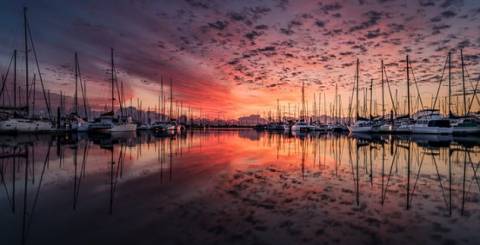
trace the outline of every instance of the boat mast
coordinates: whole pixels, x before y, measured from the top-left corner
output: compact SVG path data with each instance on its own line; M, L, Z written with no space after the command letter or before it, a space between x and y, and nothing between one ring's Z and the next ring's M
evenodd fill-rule
M385 109L384 92L384 74L383 70L384 64L382 59L381 62L381 78L382 94L382 118L385 118Z
M111 49L111 107L113 115L115 114L114 109L114 100L115 102L114 93L114 51L112 47Z
M74 113L78 115L78 59L77 52L75 52L74 55L74 63L75 69L74 67L75 73L75 84L74 101Z
M406 58L407 68L407 117L410 118L410 78L409 61L409 57L407 54Z
M301 111L300 120L304 120L305 114L304 116L305 112L305 103L304 88L304 83L302 80L302 107Z
M173 90L172 86L173 88L173 83L171 77L170 79L170 114L169 112L170 116L170 120L172 120L173 116Z
M452 116L451 109L451 52L448 52L448 114L450 118Z
M338 94L337 96L338 90L338 85L336 82L335 87L335 95L334 106L334 110L335 124L338 124L338 117L339 113L337 113L338 111L338 103L337 105L338 98Z
M27 9L28 8L24 7L24 36L25 56L25 74L26 94L26 113L28 117L29 115L29 98L28 94L29 88L28 84L29 78L29 73L28 54L28 42L27 19Z
M464 64L463 49L460 50L461 55L461 59L462 75L462 80L463 94L464 112L464 116L467 116L467 105L466 96L465 83L464 68Z
M163 76L161 76L161 114L162 112L161 117L161 118L162 123L165 119L165 104L164 95L163 80Z
M370 88L370 118L372 121L373 117L372 111L373 95L373 79L371 79Z
M14 82L13 87L13 105L16 110L17 92L17 51L15 48L14 53L14 70L13 77Z
M357 57L356 68L356 118L358 121L359 117L359 60Z

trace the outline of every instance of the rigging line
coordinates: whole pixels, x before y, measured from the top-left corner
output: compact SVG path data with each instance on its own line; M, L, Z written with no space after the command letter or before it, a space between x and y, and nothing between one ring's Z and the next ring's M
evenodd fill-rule
M475 180L478 186L478 187L480 191L480 185L479 181L477 177L477 170L473 165L473 160L472 162L470 154L468 154L471 165L473 172L473 177ZM479 165L480 164L477 164L477 169Z
M349 122L349 124L352 116L352 109L353 109L352 107L354 95L355 90L356 86L355 79L356 76L354 76L353 88L352 92L352 96L350 97L349 106L349 113L348 111Z
M420 104L422 109L424 108L424 106L421 95L419 89L418 85L414 72L413 68L410 62L410 69L412 73L412 74L415 84L417 91L418 96Z
M87 105L86 94L86 90L84 85L84 81L82 79L78 57L77 58L76 66L80 83L80 87L82 94L83 102L84 106L84 110L85 116L88 120Z
M399 146L395 147L395 151L393 156L390 168L389 173L386 184L385 189L386 190L382 190L383 194L382 205L385 202L386 198L386 196L389 184L392 174L392 172L394 164L395 163L397 162L398 158L397 151L398 153L398 147Z
M12 198L11 200L9 192L7 186L7 185L5 181L3 166L4 166L3 163L4 163L2 158L2 167L0 171L0 175L2 184L5 190L6 195L9 205L13 205Z
M38 74L39 76L42 89L45 102L47 109L48 114L50 121L53 121L51 111L51 107L47 97L43 80L42 73L40 72L40 68L39 64L36 50L34 44L30 26L28 19L26 23L30 41L31 47L34 54L35 61L37 69ZM28 52L28 51L29 50L25 51Z
M445 62L442 73L441 77L439 81L439 85L437 90L434 102L431 109L435 109L436 103L438 99L439 91L440 93L441 84L443 80L444 75L446 67L447 67L448 60L448 56L445 60Z
M414 196L413 196L416 189L417 181L418 183L419 175L421 170L422 164L423 166L424 158L425 154L423 152L421 158L419 166L419 169L418 170L416 179L411 193L412 197L410 200L410 204L412 203L413 199Z
M473 104L474 99L476 99L480 106L480 102L478 97L477 94L476 96L478 87L480 80L480 74L479 76L479 80L478 78L473 92L473 97L471 101L470 102L469 109L466 111L469 113ZM471 79L471 78L468 71L467 67L464 67L464 69L467 74L466 74L469 79L470 81ZM470 85L472 85L471 82Z
M11 66L12 62L13 64L14 54L12 54L9 64L7 68L7 70L5 74L2 78L2 87L0 91L0 96L2 96L3 92L4 92L6 83L9 73Z
M393 109L395 116L397 113L397 108L395 107L395 103L393 97L390 86L390 81L389 81L386 69L386 66L384 66L383 69L383 71L385 75L385 80L387 83L387 85L391 101Z
M29 233L33 218L34 211L38 201L40 192L40 189L42 185L44 175L50 158L50 154L51 148L53 142L53 138L52 140L50 140L48 148L44 162L42 172L40 178L40 179L36 193L30 214L30 218L27 226L26 233L27 234Z
M442 193L442 196L445 202L445 204L448 208L449 206L448 202L445 196L445 193L441 178L438 168L438 167L435 156L432 153L432 157L436 170L437 174L441 189Z

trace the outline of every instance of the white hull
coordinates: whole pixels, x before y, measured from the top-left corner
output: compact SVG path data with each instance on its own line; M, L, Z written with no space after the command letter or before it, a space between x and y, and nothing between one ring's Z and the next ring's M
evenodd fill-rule
M91 125L87 122L80 122L82 123L77 123L72 125L72 129L73 131L82 132L87 132L89 128L89 125Z
M412 128L412 133L417 134L452 134L453 132L453 128L451 127L437 127L419 126L413 125Z
M12 118L6 120L0 121L0 132L18 132L22 133L37 132L48 132L55 131L55 128L51 122L47 121L36 120L28 119Z
M136 131L137 127L137 125L132 123L125 123L123 124L117 124L113 125L109 132L129 132Z
M299 132L306 132L310 130L310 127L307 125L293 125L291 129L292 131Z
M372 131L372 127L370 126L363 127L359 127L351 126L353 127L348 127L348 128L351 133L368 133Z
M453 129L453 133L456 134L476 134L480 133L480 127L460 127L454 126Z
M408 133L412 133L412 125L400 125L398 126L397 126L391 131L397 133L402 133L406 134Z

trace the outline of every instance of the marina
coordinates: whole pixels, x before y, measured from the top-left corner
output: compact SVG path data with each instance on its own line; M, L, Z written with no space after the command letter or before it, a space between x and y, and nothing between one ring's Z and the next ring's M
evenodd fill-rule
M420 244L431 245L478 244L480 240L480 48L480 2L474 0L360 1L335 0L315 1L302 0L224 1L211 0L153 1L38 1L0 1L0 133L0 244L312 244Z

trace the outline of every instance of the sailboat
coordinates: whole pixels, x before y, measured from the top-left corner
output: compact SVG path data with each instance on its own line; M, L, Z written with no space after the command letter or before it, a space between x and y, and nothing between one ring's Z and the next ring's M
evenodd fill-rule
M461 53L462 83L463 98L464 116L454 116L451 112L449 116L453 129L453 134L476 134L480 133L480 122L478 118L473 116L469 115L469 107L467 110L467 102L465 84L465 69L463 51L461 48L460 53ZM476 97L476 89L473 96ZM449 81L451 76L452 75L449 74ZM450 73L450 69L449 67L449 73Z
M14 50L13 58L14 64L13 92L14 96L13 107L7 108L3 107L14 114L0 121L0 132L26 133L39 132L48 132L56 130L51 120L47 120L42 118L35 118L34 113L30 113L30 92L34 94L35 93L34 89L30 90L29 87L30 82L29 79L29 43L32 44L32 50L36 59L36 52L33 44L33 40L31 36L30 26L28 23L27 12L27 8L24 6L24 28L25 66L25 106L17 107L17 83L16 85L17 77L17 50ZM49 114L50 116L50 107L48 101L45 100ZM43 87L43 81L41 72L39 72L39 77ZM4 85L6 84L7 77L4 78ZM4 91L4 87L3 85L1 95ZM45 99L46 98L45 91L43 90ZM37 64L38 72L40 69Z
M74 62L75 84L74 103L74 107L73 111L69 116L69 120L70 130L78 132L87 132L89 128L90 123L88 121L88 117L86 97L86 84L82 80L80 71L80 67L78 59L78 55L75 51L74 58ZM78 96L78 83L80 80L80 88L82 93L83 101L84 112L85 118L80 117L79 113Z
M413 114L412 118L415 123L410 126L411 132L415 134L450 134L454 132L449 119L441 115L439 110L435 109L436 99L432 107L433 108L423 109ZM450 71L450 64L449 67L449 101L450 99L450 80L451 76ZM451 54L449 53L447 58L449 63L451 59ZM408 109L410 113L410 101L408 96ZM450 107L449 105L449 114L451 114ZM408 63L408 55L407 57L407 65ZM441 82L440 80L439 86L441 86Z
M292 124L291 131L294 132L307 132L312 130L313 128L312 126L308 124L305 120L305 101L304 86L304 82L302 82L302 108L300 118L293 126Z
M356 97L356 120L354 124L349 127L348 128L351 133L368 133L372 131L372 121L366 118L362 117L360 117L359 112L359 60L357 57L356 68L356 74L355 79L356 87L355 85Z
M114 52L112 47L111 52L111 75L112 73L111 82L111 111L101 114L102 115L89 125L88 130L94 132L106 133L125 132L135 132L138 126L135 124L130 116L126 118L115 118L115 114L114 110L115 110L114 104L115 100L114 93L116 80L116 72L114 64ZM120 100L120 106L122 106L122 102Z

